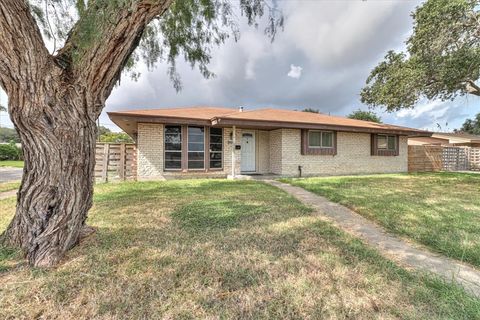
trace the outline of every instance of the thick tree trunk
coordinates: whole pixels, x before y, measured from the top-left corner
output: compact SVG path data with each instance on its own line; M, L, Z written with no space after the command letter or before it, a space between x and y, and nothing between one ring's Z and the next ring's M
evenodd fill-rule
M9 104L12 111L11 117L20 135L24 154L25 166L21 185L18 195L16 213L4 235L4 240L7 244L22 247L31 266L53 266L61 259L65 252L78 243L80 233L85 226L88 211L92 204L93 182L93 174L95 162L95 144L96 130L95 119L89 118L85 103L86 99L70 90L64 91L60 84L49 82L48 87L36 88L34 96L24 96L22 91L18 97L10 96ZM59 95L48 94L53 92Z
M96 36L87 43L83 43L84 26L90 22L80 19L71 30L64 46L55 56L48 53L27 1L11 0L0 0L0 84L9 98L9 114L19 133L23 147L25 162L24 175L18 196L16 213L11 223L1 238L8 244L21 247L26 253L31 266L53 266L60 260L66 251L75 245L84 229L88 211L92 203L94 159L96 129L95 122L129 57L138 44L146 26L153 19L162 15L171 4L173 0L143 1L134 1L105 6L108 2L103 2L102 8L110 10L107 21L99 20ZM94 18L99 7L92 1L83 17ZM99 19L103 19L104 11L100 10Z

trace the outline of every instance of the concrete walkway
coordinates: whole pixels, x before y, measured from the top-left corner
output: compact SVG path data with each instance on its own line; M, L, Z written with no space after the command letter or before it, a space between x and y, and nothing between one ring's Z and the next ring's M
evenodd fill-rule
M441 255L432 253L424 249L416 247L395 236L389 234L382 228L351 210L341 205L331 202L325 198L298 187L272 180L265 180L266 183L277 187L292 195L303 203L316 209L317 213L331 221L338 227L360 238L373 247L380 251L381 254L394 261L406 267L424 271L431 272L449 281L453 281L461 285L468 291L480 298L480 271L461 263L445 257Z
M23 168L4 167L0 167L0 182L9 182L14 181L21 180L23 172Z

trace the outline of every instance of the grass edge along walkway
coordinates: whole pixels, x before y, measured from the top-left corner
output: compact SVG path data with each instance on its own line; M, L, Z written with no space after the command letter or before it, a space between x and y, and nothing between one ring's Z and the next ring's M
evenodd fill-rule
M395 236L388 233L382 228L351 210L341 205L332 202L321 196L317 195L302 188L290 185L282 182L271 180L265 180L266 183L277 187L285 191L306 205L314 208L320 214L332 222L341 229L360 238L376 249L383 255L407 267L423 271L431 272L439 276L448 281L453 281L464 287L467 291L480 298L480 272L471 267L438 254L432 253L424 249L417 248Z

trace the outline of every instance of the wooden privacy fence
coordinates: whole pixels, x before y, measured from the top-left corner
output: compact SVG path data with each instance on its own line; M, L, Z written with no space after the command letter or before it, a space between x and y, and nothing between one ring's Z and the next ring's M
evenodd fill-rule
M442 170L443 166L443 161L442 157L443 151L443 146L423 146L408 146L408 172L421 172L438 171Z
M447 146L408 146L408 168L409 172L419 172L438 171L442 170L449 171L457 171L480 170L480 148Z
M137 172L137 158L136 145L127 143L107 143L97 142L96 147L96 153L95 178L97 182L119 181L132 180L136 180Z

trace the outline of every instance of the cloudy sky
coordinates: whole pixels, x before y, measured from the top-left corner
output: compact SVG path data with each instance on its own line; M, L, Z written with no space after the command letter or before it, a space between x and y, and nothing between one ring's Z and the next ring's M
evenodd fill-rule
M352 0L348 1L296 0L298 1L278 1L286 18L284 31L279 33L273 44L264 35L263 30L241 24L241 37L238 42L230 41L213 51L213 58L210 68L216 75L214 79L204 80L198 71L179 59L178 70L182 78L183 90L177 93L174 89L166 72L167 66L160 63L151 73L143 66L138 66L142 76L136 82L124 76L120 85L115 88L100 119L101 124L118 131L108 118L105 111L202 105L254 108L271 107L294 109L312 108L334 115L346 115L357 108L368 109L359 102L359 92L371 70L390 49L402 50L406 39L412 30L411 12L421 1L398 0L368 1ZM422 101L415 109L389 114L377 109L384 122L438 131L437 122L445 131L460 127L464 120L480 111L480 99L470 96L447 102L435 101ZM4 115L1 120L4 125L6 120Z

